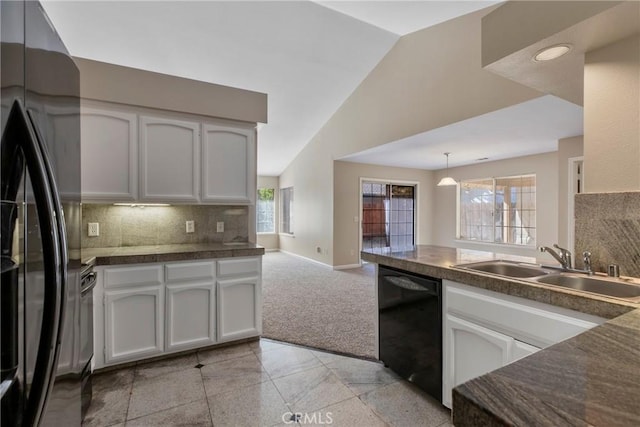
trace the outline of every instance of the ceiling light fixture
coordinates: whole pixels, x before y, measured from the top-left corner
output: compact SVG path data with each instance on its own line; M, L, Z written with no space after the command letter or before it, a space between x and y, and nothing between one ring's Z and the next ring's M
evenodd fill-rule
M448 164L449 152L445 152L444 154L446 157L446 176L441 179L437 185L438 186L452 186L457 185L457 183L453 178L449 176L448 169Z
M563 44L565 43L551 46L545 48L540 50L534 55L533 60L537 62L542 62L552 60L560 57L564 55L570 51L572 47L570 44Z

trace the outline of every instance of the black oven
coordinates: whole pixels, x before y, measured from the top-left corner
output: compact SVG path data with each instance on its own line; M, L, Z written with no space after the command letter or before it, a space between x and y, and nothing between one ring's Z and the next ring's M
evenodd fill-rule
M412 382L438 400L442 402L442 311L441 294L442 283L441 279L413 274L379 265L378 274L379 342L379 359L393 371Z
M81 273L81 290L80 313L80 342L79 365L83 367L81 379L81 407L82 418L83 420L91 401L92 396L91 373L91 366L93 354L93 290L96 284L96 274L93 270L93 264L88 264L83 269Z

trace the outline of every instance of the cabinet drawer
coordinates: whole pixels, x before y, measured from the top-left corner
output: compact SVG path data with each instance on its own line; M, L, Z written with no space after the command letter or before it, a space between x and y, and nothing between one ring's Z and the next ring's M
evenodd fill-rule
M126 287L140 285L148 286L149 285L161 285L163 281L162 265L150 265L148 266L140 265L129 267L107 268L104 271L104 280L105 288L113 288Z
M604 320L593 316L560 308L529 301L506 295L497 294L484 290L478 290L458 284L451 286L446 284L446 302L447 312L486 326L491 329L501 332L530 344L543 348L574 336L604 322Z
M165 277L167 282L181 282L195 280L212 281L215 277L215 262L190 262L188 263L165 264Z
M253 257L251 258L244 258L224 260L218 261L218 277L226 277L242 275L259 275L261 268L261 257Z

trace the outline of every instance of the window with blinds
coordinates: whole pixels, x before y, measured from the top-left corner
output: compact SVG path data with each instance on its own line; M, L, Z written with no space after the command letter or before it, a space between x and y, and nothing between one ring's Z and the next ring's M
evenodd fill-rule
M294 218L293 213L293 187L288 187L280 190L280 219L281 217L280 225L280 233L289 234L294 234L293 229L293 222Z

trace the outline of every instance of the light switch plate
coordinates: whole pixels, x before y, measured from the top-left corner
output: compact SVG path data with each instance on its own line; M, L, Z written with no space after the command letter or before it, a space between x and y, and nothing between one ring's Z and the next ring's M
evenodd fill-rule
M194 233L194 222L193 220L190 220L186 221L186 233Z
M216 231L219 232L224 232L224 222L217 222L217 227Z
M95 237L99 236L99 223L88 223L88 236L91 237Z

